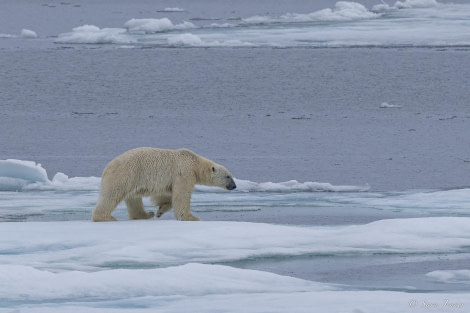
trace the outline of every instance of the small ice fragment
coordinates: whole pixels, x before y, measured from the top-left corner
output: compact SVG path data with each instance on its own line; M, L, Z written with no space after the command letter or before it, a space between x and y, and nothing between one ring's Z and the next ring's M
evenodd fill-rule
M403 106L399 105L389 104L387 102L383 102L379 107L380 108L400 108Z
M56 185L60 184L64 184L68 182L69 181L69 177L65 174L61 172L57 172L54 176L52 180L52 183Z
M159 12L184 12L185 10L181 8L175 7L169 7L165 8Z
M36 32L33 31L28 29L22 29L21 33L21 37L27 39L34 39L38 37L36 33Z

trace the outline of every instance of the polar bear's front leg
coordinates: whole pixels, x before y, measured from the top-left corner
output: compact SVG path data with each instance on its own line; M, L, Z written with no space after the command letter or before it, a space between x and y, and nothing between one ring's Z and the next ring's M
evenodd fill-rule
M133 197L125 199L125 201L128 211L129 219L148 219L154 216L154 212L149 212L145 211L142 199L141 197Z
M173 186L172 203L174 211L175 217L177 220L188 221L199 221L200 219L192 214L190 208L190 204L191 196L195 185L187 181L179 180L174 183Z
M200 219L192 214L190 210L190 197L187 197L187 199L174 199L178 197L174 197L173 201L175 218L178 220L187 221L199 221Z

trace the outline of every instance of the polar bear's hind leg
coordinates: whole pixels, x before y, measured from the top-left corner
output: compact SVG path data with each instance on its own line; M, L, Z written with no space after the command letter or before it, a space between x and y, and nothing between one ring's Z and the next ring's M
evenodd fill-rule
M171 194L171 193L168 194L162 195L154 194L156 195L151 195L150 200L151 198L151 203L155 206L159 207L155 217L159 218L164 214L170 210L172 209Z
M156 215L158 219L159 218L165 213L172 209L171 203L165 203L160 205Z
M154 212L149 212L145 211L142 199L141 197L131 197L126 199L125 198L125 202L128 210L129 219L147 219L151 218L155 215Z
M96 222L111 221L116 221L116 220L111 214L112 212L122 199L118 199L110 200L106 197L100 195L98 202L94 210L93 209L92 221Z

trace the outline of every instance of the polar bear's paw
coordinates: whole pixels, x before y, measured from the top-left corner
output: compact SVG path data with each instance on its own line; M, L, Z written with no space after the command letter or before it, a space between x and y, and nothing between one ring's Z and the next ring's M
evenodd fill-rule
M165 205L161 205L158 210L156 214L156 217L159 218L165 213L170 210L171 210L171 204L163 204Z
M142 219L149 219L155 216L155 213L153 212L149 212L143 211L145 212L139 212L139 214L135 214L135 212L131 217L130 215L130 219L135 219L133 220Z
M190 213L188 214L186 213L181 216L181 221L200 221L201 219L199 217L195 216L194 215Z
M93 214L92 221L95 222L104 222L113 221L117 221L114 217L110 215L106 216L101 216Z

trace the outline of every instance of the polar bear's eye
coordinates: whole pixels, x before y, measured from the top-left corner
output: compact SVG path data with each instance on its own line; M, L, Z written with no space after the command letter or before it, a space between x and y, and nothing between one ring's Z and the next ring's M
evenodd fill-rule
M215 172L216 171L214 166L213 168L212 166L212 172Z

